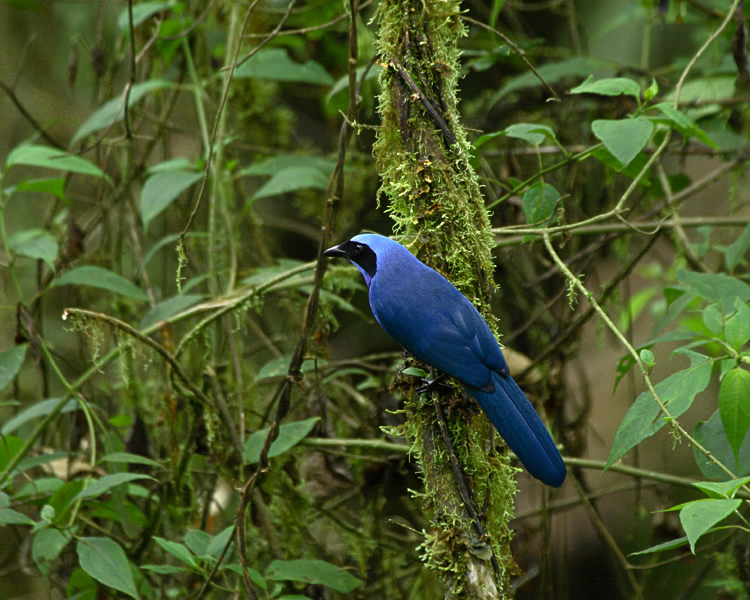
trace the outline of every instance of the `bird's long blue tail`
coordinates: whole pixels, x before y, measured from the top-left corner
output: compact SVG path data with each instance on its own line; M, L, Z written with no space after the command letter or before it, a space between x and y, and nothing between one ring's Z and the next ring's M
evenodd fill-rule
M495 388L494 392L489 393L473 388L466 388L474 396L497 430L531 475L548 485L559 488L566 476L566 470L561 456L544 424L520 388L510 376L503 376L493 372L492 376Z

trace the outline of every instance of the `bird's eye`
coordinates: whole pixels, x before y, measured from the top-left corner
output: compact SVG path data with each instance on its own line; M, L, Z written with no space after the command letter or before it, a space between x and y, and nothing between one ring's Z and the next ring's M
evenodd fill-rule
M355 245L355 254L359 254L362 251L363 247L362 245L358 243L358 244Z

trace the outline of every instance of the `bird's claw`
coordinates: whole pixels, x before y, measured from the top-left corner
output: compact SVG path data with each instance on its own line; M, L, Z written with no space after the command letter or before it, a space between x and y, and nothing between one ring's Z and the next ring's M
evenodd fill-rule
M421 394L433 391L439 388L450 389L451 386L443 382L446 374L442 373L439 376L432 379L428 379L426 378L422 379L423 385L416 388L417 393Z

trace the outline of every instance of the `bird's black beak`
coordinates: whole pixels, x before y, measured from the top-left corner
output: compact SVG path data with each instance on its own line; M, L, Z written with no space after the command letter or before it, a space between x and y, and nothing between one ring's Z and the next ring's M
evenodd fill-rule
M343 244L341 245L335 246L328 249L323 252L323 255L329 257L336 257L349 258L349 253L343 248Z

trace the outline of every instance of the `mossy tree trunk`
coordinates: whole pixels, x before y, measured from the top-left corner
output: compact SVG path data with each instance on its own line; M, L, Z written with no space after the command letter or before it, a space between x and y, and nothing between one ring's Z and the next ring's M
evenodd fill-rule
M495 323L489 308L493 288L492 237L489 219L475 174L469 163L470 149L457 112L458 39L466 33L460 17L460 3L453 0L383 0L379 9L378 53L382 65L380 107L383 122L374 151L385 197L397 231L406 234L405 244L425 262L444 274L477 305L494 330ZM517 569L510 552L511 531L509 527L515 490L513 472L504 453L491 449L491 424L476 412L474 401L463 399L459 387L436 401L422 402L415 391L409 391L407 433L412 441L423 472L426 507L432 514L432 527L422 548L425 562L439 573L444 583L447 598L502 598L510 596L509 579Z

